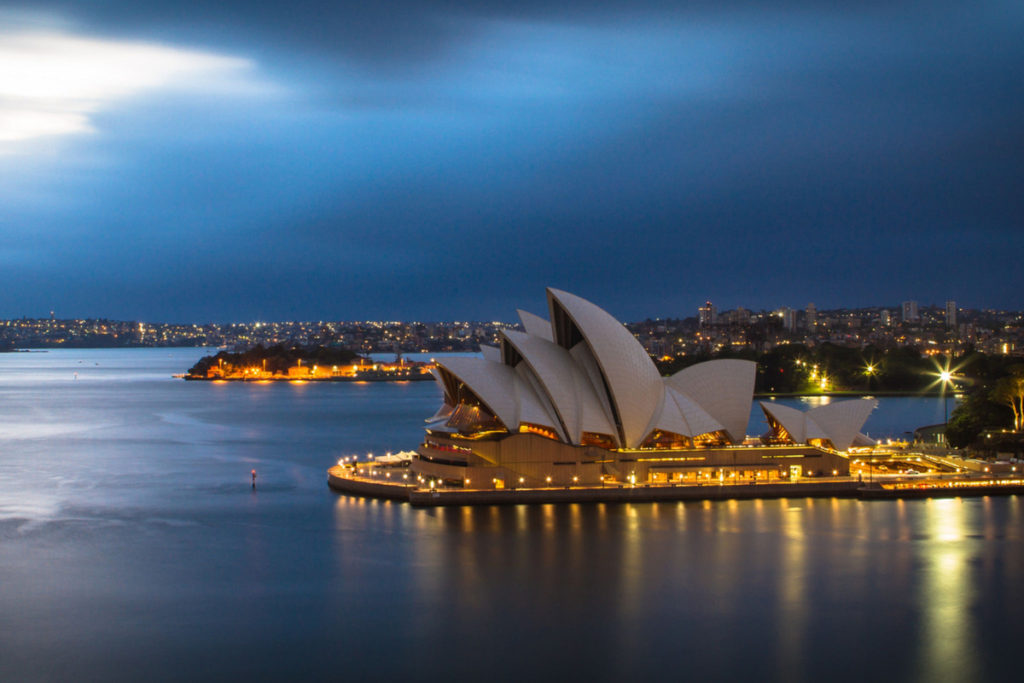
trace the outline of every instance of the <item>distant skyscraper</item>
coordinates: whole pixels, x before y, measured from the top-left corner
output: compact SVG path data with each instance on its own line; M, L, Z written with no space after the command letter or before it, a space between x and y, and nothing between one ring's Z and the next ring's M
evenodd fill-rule
M810 303L806 305L805 314L805 325L807 330L812 330L815 328L817 321L817 315L816 308L814 303Z
M918 310L918 301L906 301L902 303L902 320L904 323L911 322L918 322L920 318Z
M796 328L796 311L793 309L788 307L784 307L780 310L784 329L789 332L795 332Z
M717 309L710 301L706 301L704 305L698 309L699 317L699 322L702 327L708 327L714 325L717 320Z
M956 302L952 300L946 301L946 327L955 330L957 327L957 309Z
M883 309L880 313L880 321L882 325L887 327L891 326L891 312L887 309Z

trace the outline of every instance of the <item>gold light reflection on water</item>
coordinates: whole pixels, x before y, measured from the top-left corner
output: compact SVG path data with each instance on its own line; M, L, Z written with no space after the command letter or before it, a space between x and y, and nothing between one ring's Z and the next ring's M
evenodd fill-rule
M545 504L541 506L542 516L542 528L546 537L550 537L554 534L555 528L555 521L556 517L555 512L555 506L552 504Z
M642 605L640 600L645 586L643 574L643 559L644 553L641 526L636 505L627 502L625 506L626 522L623 537L623 549L620 568L622 587L620 594L619 614L624 617L637 618L642 616Z
M782 530L778 594L780 602L778 630L780 655L781 680L794 680L799 679L803 664L802 636L806 627L807 615L806 549L805 526L809 523L807 518L812 512L812 498L800 502L806 505L806 510L793 501L779 500L779 509Z
M572 576L582 576L587 571L584 538L583 522L581 516L581 507L579 503L573 503L568 506L570 533L568 548L571 565L570 570Z
M769 526L767 516L765 513L765 501L759 498L752 501L755 513L754 517L755 525L755 531L759 534L765 533L769 530Z
M916 544L923 569L920 573L921 635L921 648L919 670L923 672L922 680L940 680L965 681L976 680L976 666L973 658L976 651L969 613L974 594L971 578L970 564L972 539L968 538L968 507L961 498L927 500L925 508L925 528L929 538L927 542Z

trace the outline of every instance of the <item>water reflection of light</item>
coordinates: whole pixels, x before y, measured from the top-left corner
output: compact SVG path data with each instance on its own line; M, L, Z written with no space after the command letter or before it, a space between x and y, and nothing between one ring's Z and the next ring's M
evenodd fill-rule
M645 585L643 574L643 550L641 526L636 505L626 504L626 521L621 558L621 574L622 588L620 594L619 614L623 617L638 618L642 616L642 606L641 599Z
M676 503L676 511L677 531L682 532L686 530L686 505L682 502Z
M922 617L921 624L922 634L919 670L923 672L922 680L976 680L977 667L973 658L976 651L969 614L974 594L970 573L971 540L968 536L967 506L962 499L933 499L926 502L924 523L929 540L916 545L923 568L919 588Z
M784 499L779 501L783 534L780 541L782 545L778 592L780 602L778 630L779 638L780 664L783 680L797 680L800 676L804 660L802 647L807 618L807 599L805 527L809 522L807 515L811 514L812 500L807 498L807 512Z

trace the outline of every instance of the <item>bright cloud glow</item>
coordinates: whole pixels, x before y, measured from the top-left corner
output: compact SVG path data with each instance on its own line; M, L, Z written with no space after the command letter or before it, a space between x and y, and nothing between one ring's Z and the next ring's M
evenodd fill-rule
M9 147L13 143L48 136L95 132L91 117L122 99L164 88L238 89L245 87L254 65L245 59L146 43L85 38L59 33L0 33L0 144Z

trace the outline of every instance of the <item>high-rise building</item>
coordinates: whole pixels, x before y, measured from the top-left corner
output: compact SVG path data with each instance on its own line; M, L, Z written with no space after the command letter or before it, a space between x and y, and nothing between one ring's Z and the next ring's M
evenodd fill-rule
M713 325L717 322L717 309L710 301L706 301L704 305L698 309L699 318L699 322L702 327L709 327Z
M946 317L945 322L947 328L955 330L957 327L957 309L956 302L952 300L946 301Z
M789 332L796 332L796 312L794 309L787 307L783 307L780 312L783 322L784 329Z
M902 322L906 323L911 322L916 322L920 321L920 316L918 310L918 301L904 301L902 304Z
M814 330L817 323L817 315L816 308L814 303L808 303L805 310L805 326L807 330Z
M880 321L883 326L887 327L891 326L891 312L887 309L883 309L880 313Z

